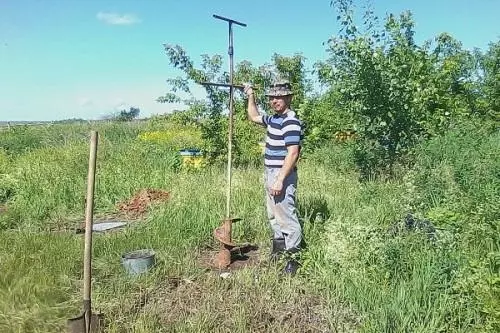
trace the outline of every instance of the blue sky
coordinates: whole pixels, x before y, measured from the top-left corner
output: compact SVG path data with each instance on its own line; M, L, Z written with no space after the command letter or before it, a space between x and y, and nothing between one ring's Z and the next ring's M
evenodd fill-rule
M164 42L183 46L194 61L200 61L200 54L221 54L227 60L227 23L214 19L213 13L229 17L247 24L246 28L234 26L235 63L245 59L257 65L269 62L273 53L288 55L303 53L310 67L315 61L328 57L322 43L339 30L329 0L290 1L255 0L250 1L206 0L164 1L156 0L0 0L0 121L26 120L31 121L75 118L96 119L131 106L139 107L143 116L168 112L180 106L156 103L155 99L169 90L164 80L181 74L172 68L163 50ZM500 11L500 0L398 0L373 0L373 6L378 16L410 10L415 16L417 41L429 39L442 32L449 32L469 49L476 47L486 49L489 42L499 40L500 26L497 16ZM195 89L194 94L201 94L201 89ZM366 1L355 1L361 5Z

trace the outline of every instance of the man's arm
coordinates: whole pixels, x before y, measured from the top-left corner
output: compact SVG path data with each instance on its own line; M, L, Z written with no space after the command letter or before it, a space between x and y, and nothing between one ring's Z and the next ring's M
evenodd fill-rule
M283 182L286 177L288 176L295 166L297 161L299 157L299 145L289 145L291 146L287 146L287 155L285 158L283 166L281 168L279 174L278 172L277 180Z
M262 117L258 112L257 103L256 105L255 96L253 90L251 86L245 86L245 87L244 91L248 98L248 104L247 109L248 119L254 122L255 123L262 124Z
M285 179L290 173L294 168L299 157L299 145L288 145L287 148L287 155L285 158L283 166L282 166L274 183L270 189L270 194L274 196L280 195L283 190L283 183Z

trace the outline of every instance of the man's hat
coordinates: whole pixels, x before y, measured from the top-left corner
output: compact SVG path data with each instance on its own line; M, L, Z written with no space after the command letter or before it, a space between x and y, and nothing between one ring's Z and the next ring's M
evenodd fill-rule
M269 89L265 94L267 96L277 97L282 96L286 96L293 95L293 90L292 92L291 84L287 81L281 81L271 85Z

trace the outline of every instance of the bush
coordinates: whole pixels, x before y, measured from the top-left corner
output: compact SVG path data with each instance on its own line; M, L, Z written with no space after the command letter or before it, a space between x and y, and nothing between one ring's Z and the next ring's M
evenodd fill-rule
M13 178L9 176L10 166L10 158L5 150L0 149L0 203L4 203L14 195L14 183Z
M138 139L145 142L160 144L173 150L188 149L199 149L203 148L204 143L201 137L201 131L197 127L191 126L178 126L172 127L163 130L149 131L143 132L138 135Z
M497 238L500 233L500 151L500 134L497 130L492 132L483 124L470 122L422 145L416 150L416 164L412 175L416 190L414 207L418 208L445 234L449 234L448 252L452 253L455 261L461 263L460 267L455 271L452 286L453 301L457 304L468 303L471 308L479 312L480 321L474 324L481 330L496 331L500 330L500 245Z
M18 154L22 154L22 153L42 146L42 141L38 131L34 131L27 126L14 126L11 128L0 132L0 145L4 151L11 155Z
M332 170L347 173L352 172L356 169L354 151L355 146L353 142L337 143L331 141L323 144L318 148L311 152L304 152L301 158L305 160L310 160L316 163L327 165Z

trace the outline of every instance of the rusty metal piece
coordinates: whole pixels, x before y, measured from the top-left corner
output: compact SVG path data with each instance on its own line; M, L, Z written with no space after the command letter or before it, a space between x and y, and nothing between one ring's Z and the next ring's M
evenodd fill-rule
M231 263L231 249L237 246L232 240L232 223L242 220L239 218L227 218L223 220L223 224L214 230L214 237L221 243L220 250L215 256L214 261L214 266L219 269L223 269L228 267Z
M215 229L214 232L214 236L217 240L223 244L231 247L235 247L237 245L236 244L232 242L232 223L240 220L242 219L232 218L226 218L228 219L224 219L222 225Z
M220 251L215 255L213 263L214 267L218 269L224 269L228 267L231 263L231 251L229 246L225 245L222 244L221 247Z
M95 333L102 332L104 328L104 315L101 313L92 313L90 306L90 301L86 301L88 302L84 305L84 312L79 316L68 320L66 328L68 333Z

